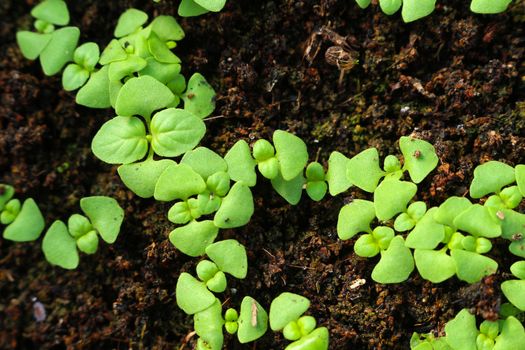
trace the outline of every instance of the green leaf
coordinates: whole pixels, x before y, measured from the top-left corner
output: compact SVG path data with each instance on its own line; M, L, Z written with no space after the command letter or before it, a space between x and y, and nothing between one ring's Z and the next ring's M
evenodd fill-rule
M116 200L110 197L102 196L92 196L83 198L80 201L80 206L83 211L90 220L93 226L99 233L104 241L109 244L114 243L118 236L122 222L124 218L124 212Z
M520 239L520 240L512 242L509 246L509 251L513 254L520 257L525 258L525 239Z
M268 314L256 300L248 296L245 296L241 304L241 308L238 323L239 327L237 333L239 342L242 344L256 340L265 334L268 326Z
M200 73L195 73L190 78L187 85L187 91L181 96L184 101L184 109L192 113L198 117L204 118L210 115L215 110L216 93L212 87Z
M74 62L81 66L87 70L91 72L97 63L98 63L100 55L100 51L98 45L93 42L87 42L78 47L74 52Z
M502 291L506 298L515 306L522 311L525 311L525 293L523 292L525 289L525 280L507 280L502 283L501 286Z
M146 58L147 65L138 73L142 76L150 76L154 78L160 82L166 84L174 80L180 74L181 66L179 63L163 63L158 61L153 57ZM175 98L178 99L178 97Z
M135 117L122 117L118 116L103 124L101 128L94 137L91 147L94 154L103 161L110 164L126 164L131 163L143 158L146 154L148 150L148 142L146 136L146 130L143 122L139 119Z
M426 16L432 13L435 7L436 0L404 0L403 3L402 13L402 17L405 23L411 22L417 20Z
M502 329L498 337L496 337L495 342L494 350L521 349L525 343L525 331L523 326L519 320L512 316L509 316L503 323Z
M408 171L412 181L417 184L421 182L438 164L438 158L432 145L425 141L408 137L400 137L400 148L405 160L404 166ZM426 0L420 1L424 4Z
M59 72L63 68L65 64L73 59L73 54L78 42L80 32L77 27L64 27L53 32L51 39L40 54L40 62L43 70L46 75L51 76Z
M410 182L393 179L384 179L374 192L374 205L377 218L382 221L389 220L397 214L406 210L408 204L417 192L417 187L414 183Z
M16 34L17 43L24 57L30 60L35 60L49 43L52 37L52 34L46 34L38 33L27 31L18 31Z
M174 161L167 159L156 161L151 158L149 158L142 162L127 164L122 165L118 167L118 173L123 183L133 192L140 197L145 198L151 198L154 194L156 184L161 174L168 166L177 164Z
M310 305L310 300L298 294L283 292L271 302L269 318L270 318L270 328L274 331L280 331L290 322L298 320L301 315L306 312Z
M402 4L402 0L379 0L379 4L383 12L388 15L392 15L393 14L399 10Z
M244 279L246 276L248 267L246 251L244 246L234 239L228 239L230 240L225 240L214 243L208 246L205 251L209 258L218 266L220 270L233 276L239 279Z
M38 206L32 198L28 198L24 202L21 209L16 218L11 224L6 227L3 233L4 238L12 241L21 242L33 241L37 239L45 228L45 220Z
M163 42L153 31L147 40L148 45L148 49L151 54L157 61L161 63L165 63L180 64L181 60L169 49L165 42Z
M222 10L225 5L226 1L227 0L194 0L197 4L201 6L207 10L214 12L218 12Z
M306 187L306 191L309 197L314 201L319 201L323 199L326 194L328 186L326 182L324 181L315 181L311 182L307 182Z
M472 198L480 198L490 193L498 193L503 187L512 183L515 181L515 175L514 168L504 163L496 161L490 161L476 167L474 171L474 178L470 187L470 194Z
M467 309L463 309L457 314L455 318L447 323L445 327L446 337L446 341L453 349L470 350L477 350L476 341L479 332L476 326L476 320L474 316L469 313Z
M373 280L381 284L398 283L405 281L414 269L414 261L410 249L407 248L404 243L403 237L397 236L391 240L390 245L387 250L381 251L381 258L380 260L373 270L371 276Z
M125 116L140 115L146 118L150 117L153 111L164 108L170 104L174 99L174 95L165 85L153 78L148 76L142 76L137 78L132 78L127 81L121 89L116 101L115 110L119 116Z
M445 238L445 229L443 225L438 223L434 220L434 216L438 208L435 207L430 209L416 225L414 229L409 234L406 239L405 245L410 248L427 249L435 249L441 241Z
M339 194L344 192L352 185L346 174L347 164L348 166L349 159L341 153L335 151L330 154L328 162L328 169L325 178L328 184L329 192L333 197Z
M160 15L153 20L150 25L153 32L155 32L162 41L168 41L172 40L177 41L184 39L185 34L182 28L173 16Z
M472 284L478 282L482 278L488 275L495 273L498 267L497 262L492 259L476 253L458 249L451 249L451 255L455 262L456 266L457 275L459 279Z
M355 0L359 7L363 9L367 8L370 5L371 1L372 0Z
M221 206L214 216L214 222L217 227L222 228L233 228L242 226L248 223L254 211L253 197L249 187L241 183L235 183L232 187L227 195L223 198Z
M500 13L506 11L507 7L513 0L472 0L470 7L471 11L475 13L484 14L495 14Z
M518 188L521 194L525 197L525 165L521 164L515 167L515 176Z
M117 39L112 39L103 51L100 57L99 63L102 65L106 65L115 62L124 60L129 56L122 47L120 43Z
M186 164L190 166L206 180L212 175L218 172L226 172L228 168L226 161L219 155L213 151L205 147L199 147L191 151L185 153L181 161L182 164ZM203 123L200 119L195 117L198 123Z
M114 36L118 38L131 34L141 27L148 19L148 15L144 12L136 9L131 8L127 10L119 17L117 25L114 32Z
M77 104L92 108L107 108L111 106L109 88L108 66L104 66L98 71L91 74L90 78L84 86L77 92L76 99Z
M111 82L120 82L125 78L130 78L134 76L134 73L138 72L145 68L148 62L144 59L135 55L130 55L124 60L113 62L109 64L108 76Z
M273 135L273 141L276 152L276 157L279 161L281 174L284 180L289 181L297 177L302 172L306 165L308 160L308 154L306 145L302 139L288 132L280 130L276 130Z
M65 269L75 269L79 263L79 257L75 240L68 232L66 225L61 221L57 219L51 226L46 233L42 242L42 249L47 261L51 264L59 266Z
M78 214L74 214L69 217L67 225L69 233L72 237L76 239L84 235L93 230L93 227L91 223L88 218L82 215Z
M214 241L218 234L219 230L213 223L213 221L207 220L202 222L193 221L186 225L175 229L169 235L170 242L178 249L185 254L194 257L200 256L204 255L206 248Z
M202 177L189 166L185 164L169 165L160 176L155 187L154 198L160 201L171 201L177 199L185 200L191 196L201 193L206 190L206 185Z
M36 18L53 24L63 26L68 24L70 19L68 9L66 3L62 0L44 0L32 9L31 15Z
M502 209L495 214L501 226L502 233L501 237L510 240L517 236L525 236L525 214L517 212L513 210L506 209Z
M84 85L89 78L90 74L87 70L76 64L68 64L65 69L62 76L62 83L64 90L68 91L72 91L77 89Z
M360 236L357 240L354 245L354 250L357 255L363 257L373 257L380 253L380 248L373 235L371 234L365 234Z
M9 202L13 196L15 191L14 192L14 187L10 186L11 185L0 184L0 212L3 210L7 202Z
M150 125L152 136L152 147L156 154L168 157L175 157L191 150L200 142L206 131L206 127L203 121L192 114L182 109L169 108L156 113L153 118ZM202 164L196 171L198 171L206 168L206 164ZM197 155L203 156L202 151L197 151Z
M97 251L98 247L99 241L97 233L93 230L78 238L77 237L76 244L78 248L78 249L86 254L93 254Z
M340 239L347 240L361 232L370 232L370 224L375 218L375 210L373 202L357 199L352 202L344 206L339 213L337 227L337 232Z
M195 314L204 310L205 310L214 304L216 298L207 288L204 282L200 282L188 273L183 272L178 278L176 288L176 301L178 306L186 313L190 315Z
M434 220L439 223L451 227L455 228L454 223L455 218L460 214L470 208L472 204L467 198L454 196L449 198L443 203L439 206L437 211L434 212Z
M217 298L212 305L206 309L194 315L194 328L196 333L202 340L206 342L210 350L221 350L223 345L223 334L222 327L225 323L222 317L222 306L219 300Z
M513 275L522 280L525 280L525 261L518 261L511 265L510 269Z
M255 170L256 163L251 155L250 148L247 142L243 140L239 140L234 145L227 153L224 158L227 164L227 171L231 179L237 182L241 182L250 187L255 186L257 178Z
M225 196L229 192L230 188L230 177L225 171L220 171L215 173L207 178L207 188L211 193L221 197Z
M209 11L199 5L193 0L181 0L178 10L178 15L182 17L189 17L198 16L200 15L208 12Z
M307 335L304 336L300 339L288 345L284 350L327 350L329 343L329 333L327 327L319 327Z
M424 249L415 249L414 256L415 263L419 273L425 279L434 283L440 283L452 277L456 272L456 267L453 258L446 254L446 250L437 251Z
M305 179L301 173L291 180L289 181L284 180L282 174L278 173L277 177L271 180L272 187L276 190L276 192L288 202L292 205L298 204L301 198L304 182L305 184Z
M501 226L491 214L490 210L486 207L482 206L478 204L474 204L457 216L454 220L454 227L465 232L467 232L475 236L480 236L490 238L500 237L502 231Z
M379 156L376 148L370 148L360 153L349 160L347 164L347 170L346 175L348 180L357 187L367 192L374 192L379 182L380 178L386 174L381 169L379 165Z

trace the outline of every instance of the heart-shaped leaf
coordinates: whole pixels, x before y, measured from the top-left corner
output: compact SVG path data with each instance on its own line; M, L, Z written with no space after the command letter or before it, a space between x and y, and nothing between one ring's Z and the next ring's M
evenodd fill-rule
M77 93L76 98L76 102L81 105L92 108L106 108L111 107L110 98L108 70L109 70L108 66L104 66L99 71L92 73L88 81Z
M515 306L522 311L525 311L525 293L522 292L525 290L525 280L507 280L502 283L501 286L502 291L506 298Z
M434 212L434 220L439 223L451 227L455 228L454 223L455 218L460 214L470 208L472 204L467 198L454 196L449 198L439 206L437 211Z
M278 173L277 177L271 180L272 187L276 190L275 191L289 203L292 205L298 204L301 198L303 189L303 185L305 184L305 178L301 173L291 180L289 181L284 180L281 174Z
M191 196L201 193L206 190L206 185L202 177L189 166L185 164L169 165L160 176L155 187L154 198L160 201L171 201L177 199L185 200Z
M302 139L290 133L280 130L276 130L273 135L273 141L276 152L276 157L279 161L281 174L284 180L289 181L297 177L302 172L306 165L308 160L308 154L306 145Z
M52 264L59 266L65 269L75 269L79 263L79 255L78 253L75 239L70 235L65 224L61 221L57 220L50 227L46 233L42 242L42 249L47 261Z
M143 122L139 119L135 117L122 117L118 116L103 124L101 128L94 137L91 147L94 154L103 161L110 164L126 164L134 162L144 157L148 150L148 142L146 136L146 130Z
M478 282L483 277L492 274L497 270L498 266L497 262L485 256L476 253L458 249L451 249L451 255L455 262L456 266L457 275L459 279L472 284Z
M99 63L102 65L106 65L115 62L125 60L128 56L128 55L120 43L117 39L112 39L103 51L100 57Z
M384 179L374 192L374 205L377 218L382 221L389 220L397 214L406 210L408 204L417 192L417 187L414 183L410 182L393 179Z
M208 12L210 12L204 8L196 3L195 2L194 0L181 0L181 1L178 8L178 15L182 17L187 17L198 16Z
M515 173L514 168L504 163L496 161L490 161L476 167L474 171L474 178L472 181L470 188L470 194L472 198L480 198L490 193L498 193L503 187L512 183L515 181Z
M388 15L392 15L393 14L399 10L402 4L402 0L379 0L379 4L383 12Z
M90 220L92 225L99 233L103 240L109 244L114 243L118 236L122 222L124 218L124 212L116 200L110 197L102 196L83 197L80 201L80 206L86 215Z
M11 224L6 227L3 233L3 237L6 239L18 242L22 242L33 241L37 239L45 228L45 220L38 206L32 198L28 198L24 202L21 209L16 218Z
M408 248L429 249L433 249L437 247L440 242L445 238L445 229L443 225L438 223L434 220L434 216L438 208L435 207L430 209L416 225L407 237L405 243Z
M213 243L218 234L219 230L210 220L200 221L202 222L193 221L186 225L175 229L169 235L170 242L178 249L185 254L194 257L205 255L205 251L208 246Z
M501 226L491 214L491 212L487 207L477 204L472 205L466 210L460 213L454 220L454 226L458 229L476 236L491 238L499 237L502 232Z
M361 152L349 160L347 164L347 170L346 175L348 180L357 187L367 192L374 192L381 178L385 174L383 170L381 170L379 163L379 156L376 148L370 148Z
M400 137L400 148L403 155L405 163L404 166L408 171L413 182L417 184L421 182L438 164L438 158L432 145L425 141L408 137Z
M206 127L203 121L187 111L181 109L169 108L155 114L151 122L152 146L155 152L159 155L169 157L173 157L178 156L192 149L200 142L206 131ZM205 168L205 165L201 165L201 168Z
M238 324L239 328L237 333L239 342L242 344L256 340L265 334L268 326L268 314L256 300L248 296L247 296L242 299L240 314L238 320Z
M310 304L309 299L297 294L287 292L283 292L271 302L269 318L270 318L270 328L274 331L280 331L289 323L298 319L309 308Z
M45 74L49 76L56 74L63 68L65 64L73 59L73 54L78 42L81 33L77 27L64 27L53 32L51 39L40 54L40 63Z
M162 41L167 41L171 40L178 41L184 38L185 34L182 28L173 16L160 15L153 20L150 25L153 32L155 32Z
M475 13L486 14L494 14L504 12L512 1L513 0L501 0L497 1L491 0L472 0L470 7L471 11Z
M370 224L375 218L375 210L373 202L358 199L346 205L341 209L338 217L337 232L340 239L345 240L349 239L361 232L370 232Z
M248 265L246 251L245 247L237 241L233 239L225 240L214 243L208 246L205 251L209 258L218 266L220 270L233 276L239 279L243 279L246 277Z
M145 198L151 198L154 194L156 184L161 174L168 166L177 164L172 160L164 159L157 161L149 158L144 161L137 163L126 164L119 166L118 171L120 177L124 184L132 191L140 197Z
M81 87L88 80L90 75L89 71L86 70L80 66L76 64L68 64L65 69L62 76L62 83L64 90L68 91L72 91L77 89Z
M404 243L403 237L397 236L391 240L389 248L387 250L381 251L381 258L380 260L373 270L371 276L374 281L384 284L393 283L399 283L407 280L414 268L414 261L410 249L407 248Z
M469 313L467 309L463 309L457 314L455 318L447 323L445 327L446 337L447 342L452 349L471 350L477 350L476 341L479 332L476 326L476 321L475 316Z
M189 274L184 272L178 277L176 288L176 301L178 306L186 313L190 315L200 312L207 309L215 302L216 298L207 288L204 282L199 281Z
M201 118L205 118L213 112L215 108L216 93L212 87L200 73L195 73L190 78L187 85L187 91L181 96L184 101L184 109Z
M127 10L119 17L117 25L114 31L115 37L119 38L133 33L145 23L147 22L148 16L145 12L132 8Z
M436 0L403 0L402 16L403 20L407 23L417 20L426 16L432 13L435 7Z
M217 298L212 305L206 309L194 315L194 328L196 333L207 345L209 350L221 350L223 345L223 334L222 327L225 323L222 317L222 306L220 301Z
M152 112L166 107L174 100L174 96L170 89L156 79L149 76L143 76L136 78L132 78L127 81L121 89L116 101L115 109L118 115L123 116L141 115L146 118L150 117Z
M199 147L191 151L185 153L181 161L182 164L186 164L190 166L206 180L212 175L219 172L226 172L228 168L226 161L219 155L213 151L205 147ZM203 122L197 118L197 119L201 124Z
M503 323L503 325L500 333L497 338L496 336L494 350L520 349L525 343L525 331L523 326L519 320L512 316L509 316Z
M38 33L27 31L20 31L16 33L16 37L17 43L24 57L30 60L36 59L48 44L52 38L52 34L48 34Z
M456 273L456 267L454 261L451 256L447 255L445 250L436 251L424 249L415 249L414 256L415 263L419 273L425 279L434 283L439 283L448 279Z
M62 0L44 0L33 8L31 12L31 15L36 18L53 24L63 26L68 24L70 19L68 9L66 3Z
M247 142L243 140L239 140L234 145L227 153L224 158L227 164L227 170L230 177L233 181L241 182L250 187L255 186L257 178L255 170L256 163L255 162L251 155L250 148Z
M242 183L235 183L231 188L228 194L223 198L221 206L214 216L214 224L220 228L233 228L242 226L248 223L254 211L253 197L250 188Z

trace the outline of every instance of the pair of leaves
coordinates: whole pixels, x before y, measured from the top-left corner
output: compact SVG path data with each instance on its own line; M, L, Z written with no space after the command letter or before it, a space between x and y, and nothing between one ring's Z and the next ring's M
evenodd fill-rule
M118 116L105 123L94 137L92 144L92 151L97 157L107 163L114 164L128 164L144 158L148 150L148 140L144 123L138 117L124 117ZM168 108L159 112L151 120L151 147L156 154L168 157L178 156L194 148L204 136L206 127L201 119L182 109Z
M89 219L93 228L97 230L103 240L110 244L114 243L120 231L120 227L124 217L124 211L113 198L100 196L82 198L80 202L80 207ZM76 240L71 235L66 225L61 221L57 220L51 226L46 233L42 243L42 249L48 262L66 269L75 269L78 265L79 261L79 257Z
M65 69L62 76L62 84L65 90L68 91L76 90L85 84L98 61L100 56L99 46L93 42L89 42L80 46L74 51L73 60L76 63L69 64Z

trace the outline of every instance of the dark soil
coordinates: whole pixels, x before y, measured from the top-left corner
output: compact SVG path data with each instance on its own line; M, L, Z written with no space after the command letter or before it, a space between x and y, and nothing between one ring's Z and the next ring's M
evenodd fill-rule
M230 0L223 12L180 21L188 36L175 51L184 60L183 73L202 72L218 92L217 118L207 122L206 145L222 154L240 138L250 141L261 137L270 138L274 129L287 129L306 140L312 160L317 155L325 164L331 151L338 150L350 156L370 146L377 147L382 155L397 154L398 137L412 134L434 143L442 163L420 186L418 198L434 206L449 196L466 194L475 165L493 158L512 164L525 163L525 0L515 0L510 12L494 16L472 15L465 1L440 1L434 15L412 24L403 24L398 16L386 17L375 7L362 11L349 0ZM14 40L16 30L31 26L30 9L37 0L7 0L0 3L0 182L15 185L19 198L35 197L49 223L79 211L78 200L87 195L113 195L127 211L121 236L113 246L102 245L94 256L83 256L77 271L65 271L47 264L38 243L15 244L0 238L0 349L178 349L192 329L192 320L175 305L175 283L181 271L193 271L196 261L181 254L166 239L173 226L166 220L168 205L136 197L121 184L115 168L98 161L90 152L90 141L102 123L112 116L112 110L90 110L76 105L73 94L62 91L59 77L45 77L37 63L23 59ZM376 261L360 258L353 253L353 240L343 242L336 237L337 210L351 199L367 195L356 190L315 204L305 197L297 207L287 205L262 178L255 190L256 212L250 224L240 229L222 231L222 238L234 238L246 245L249 256L249 277L243 281L231 279L224 299L236 307L244 295L251 295L266 307L282 290L302 294L312 300L311 313L330 330L330 349L406 349L413 331L443 333L444 324L465 306L483 317L493 318L499 304L499 286L511 261L504 242L497 243L490 255L500 262L500 272L471 287L454 279L435 285L423 280L415 272L407 282L397 285L376 285L369 277ZM83 41L95 41L103 46L109 42L118 15L131 5L153 14L176 14L176 1L86 0L70 3L72 24L80 27ZM324 53L333 43L319 36L320 52L311 64L303 57L313 31L326 25L341 36L348 36L360 62L339 82L339 68L326 62ZM284 349L286 342L271 331L254 345L241 346L229 336L224 349ZM42 322L36 322L33 313L34 297L44 305L48 317ZM365 285L352 289L356 279L366 279ZM194 347L191 339L185 349Z

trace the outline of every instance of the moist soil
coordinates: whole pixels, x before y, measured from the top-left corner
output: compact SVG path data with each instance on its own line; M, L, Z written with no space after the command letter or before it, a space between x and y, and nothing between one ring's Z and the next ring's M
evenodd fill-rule
M493 158L513 165L525 162L525 0L514 1L509 12L493 16L472 15L465 1L440 1L431 17L405 25L398 16L386 17L375 6L361 11L352 1L332 0L231 0L221 13L180 20L187 36L174 51L182 59L185 76L199 70L217 90L217 107L203 144L223 155L237 140L269 139L276 128L291 131L307 143L311 157L325 164L332 150L352 156L368 147L377 147L381 155L398 154L397 141L403 135L415 135L435 145L441 164L419 187L417 198L435 206L451 195L466 196L475 166ZM60 77L45 77L38 64L23 58L14 40L17 29L31 27L30 10L37 0L0 1L0 182L15 185L18 198L35 197L49 224L79 211L78 200L86 195L113 195L125 209L126 217L118 241L110 246L102 243L94 256L83 255L78 270L66 271L46 263L39 242L18 244L0 239L0 349L193 349L192 320L176 306L174 291L179 273L194 270L196 260L181 254L166 239L173 226L165 217L170 205L138 198L123 186L114 167L101 162L90 152L90 143L98 128L113 115L111 110L91 110L74 104L74 94L62 91ZM245 280L231 279L223 297L226 306L238 306L245 295L250 295L266 307L283 290L301 294L311 299L310 313L330 331L330 349L407 349L413 331L443 335L444 325L464 306L486 319L494 319L501 301L500 282L509 277L508 268L512 262L504 241L496 241L490 255L500 263L499 272L472 286L453 278L438 285L422 280L415 271L403 284L379 285L369 278L377 259L363 259L352 253L354 240L340 241L336 233L337 214L342 205L356 198L371 198L368 194L353 189L336 197L328 196L318 204L304 197L298 206L289 206L262 177L254 189L255 213L249 224L239 229L221 231L221 238L235 238L247 247L250 273ZM88 0L70 3L72 24L81 28L81 42L94 41L103 47L110 41L118 15L131 6L147 11L151 15L176 14L177 1ZM270 332L255 343L241 346L232 336L226 336L225 349L283 349L287 343L280 334ZM331 46L341 46L344 39L344 54L351 61L324 57ZM45 307L45 320L37 323L35 312L36 300Z

